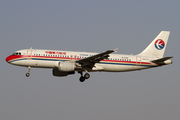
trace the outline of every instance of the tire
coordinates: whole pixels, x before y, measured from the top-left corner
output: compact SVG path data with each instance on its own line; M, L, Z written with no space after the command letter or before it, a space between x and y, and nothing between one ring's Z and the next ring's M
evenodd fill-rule
M29 77L30 75L30 73L26 73L26 77Z
M84 82L85 81L85 77L81 77L79 78L80 82Z
M85 79L89 79L90 77L90 76L87 72L84 76Z

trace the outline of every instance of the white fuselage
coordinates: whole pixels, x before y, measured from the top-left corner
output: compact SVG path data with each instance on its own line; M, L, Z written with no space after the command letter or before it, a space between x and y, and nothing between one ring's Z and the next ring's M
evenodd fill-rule
M21 66L28 67L28 66L32 67L41 68L55 68L56 66L57 60L58 62L69 61L74 61L86 58L94 55L98 53L84 52L64 51L50 50L30 49L26 49L22 50L16 51L16 53L6 58L6 61L11 64ZM161 66L161 65L170 64L171 62L170 60L163 64L156 64L149 61L151 61L158 58L149 57L145 56L133 55L113 54L109 54L111 55L106 59L103 60L98 63L96 63L92 70L88 70L91 71L99 71L116 72L131 71ZM79 70L74 70L77 71Z

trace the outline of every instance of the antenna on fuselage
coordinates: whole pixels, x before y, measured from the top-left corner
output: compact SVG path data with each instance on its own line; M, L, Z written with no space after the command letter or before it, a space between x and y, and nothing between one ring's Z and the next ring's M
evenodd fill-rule
M118 48L117 48L113 50L115 51L113 52L117 53Z

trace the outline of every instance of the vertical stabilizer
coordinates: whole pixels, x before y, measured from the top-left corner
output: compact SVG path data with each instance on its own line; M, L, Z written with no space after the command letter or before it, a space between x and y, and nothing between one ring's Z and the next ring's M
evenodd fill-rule
M139 54L140 55L144 56L148 56L162 58L164 54L168 40L170 32L171 31L161 31L157 37L152 41L146 49Z

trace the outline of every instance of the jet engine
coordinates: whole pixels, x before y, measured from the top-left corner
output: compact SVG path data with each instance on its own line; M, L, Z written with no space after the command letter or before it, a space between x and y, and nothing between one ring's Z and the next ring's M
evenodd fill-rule
M60 70L57 68L55 68L52 70L53 76L57 76L61 77L66 76L73 74L75 74L75 71L67 72L58 71Z
M59 71L66 72L70 72L75 70L75 63L73 62L66 61L64 62L55 62L55 67L58 68Z

